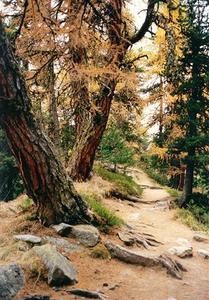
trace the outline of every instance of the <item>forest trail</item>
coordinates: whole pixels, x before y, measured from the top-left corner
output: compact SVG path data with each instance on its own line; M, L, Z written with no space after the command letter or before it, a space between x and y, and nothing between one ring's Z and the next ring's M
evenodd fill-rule
M164 244L157 247L153 247L149 250L135 250L148 254L161 254L167 252L171 247L178 246L177 240L180 238L187 239L193 248L193 257L183 259L176 257L186 268L189 271L183 274L183 280L178 280L166 275L163 271L147 268L138 267L126 265L126 271L121 272L119 277L126 286L126 290L121 287L121 293L111 299L115 299L152 300L170 300L174 299L181 300L209 300L209 261L199 257L197 254L197 249L209 249L209 244L200 243L193 240L194 231L177 220L175 220L175 210L169 210L168 203L171 198L169 194L142 171L137 169L130 169L129 172L137 183L144 187L144 191L142 196L142 200L150 201L150 204L139 204L132 207L122 202L116 202L110 199L106 200L106 204L115 209L118 215L122 217L128 224L139 231L154 235L157 240Z
M133 251L143 254L157 256L167 252L171 247L178 246L177 239L182 238L187 240L193 246L194 257L181 259L173 255L172 257L182 263L188 271L183 273L183 280L176 279L167 274L165 269L158 267L145 267L128 264L115 259L101 259L90 257L90 249L82 248L82 251L66 254L78 271L78 283L72 287L102 292L107 300L209 300L209 261L202 258L197 255L197 249L209 249L209 244L197 242L193 239L194 232L189 228L174 218L175 214L175 210L169 210L167 203L172 200L166 191L148 177L145 173L138 169L129 169L130 176L131 174L136 182L144 187L144 191L141 199L151 202L148 204L133 203L109 198L102 199L105 205L115 211L117 215L123 218L126 223L140 233L152 234L157 240L163 243L157 247L152 247L148 250L134 246L124 246L123 242L117 237L117 232L123 229L117 229L109 234L102 234L102 241L110 240ZM22 200L21 198L8 203L0 203L0 238L6 238L8 246L11 243L15 228L23 228L23 233L29 233L41 236L49 235L59 237L52 229L41 226L40 223L24 221L22 214L16 214L17 208ZM49 288L46 282L32 278L26 284L24 289L15 298L15 300L23 300L22 296L37 294L50 295L52 300L80 300L85 298L70 295L64 290L72 288L69 286L58 291ZM98 193L105 185L109 186L109 183L96 176L89 182L80 184L80 188ZM19 252L13 252L3 261L0 260L0 264L18 262L18 254L23 255ZM71 238L71 242L76 243Z

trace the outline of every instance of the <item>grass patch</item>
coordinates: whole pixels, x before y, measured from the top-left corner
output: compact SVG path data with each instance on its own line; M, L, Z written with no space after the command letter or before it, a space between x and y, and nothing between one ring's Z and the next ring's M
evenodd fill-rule
M31 199L27 197L28 198L25 198L19 206L19 208L23 211L28 211L26 210L30 209L33 204L33 203L32 199Z
M182 193L182 192L172 188L168 187L166 187L166 191L173 197L177 199L181 197Z
M115 215L115 213L111 211L103 205L99 199L97 199L95 195L89 194L82 194L82 197L86 200L90 207L93 212L94 212L104 220L104 224L101 224L101 230L107 232L109 231L111 227L118 226L120 226L124 224L124 222L122 219Z
M187 209L182 209L178 208L176 211L175 215L175 219L180 219L182 223L188 226L195 231L203 231L209 234L209 224L208 226L199 222L193 214L192 212Z
M99 165L95 167L95 169L96 173L105 180L106 180L114 184L116 189L118 190L118 192L128 195L136 196L140 196L141 195L143 190L132 178L133 177L124 174L113 172L110 171Z

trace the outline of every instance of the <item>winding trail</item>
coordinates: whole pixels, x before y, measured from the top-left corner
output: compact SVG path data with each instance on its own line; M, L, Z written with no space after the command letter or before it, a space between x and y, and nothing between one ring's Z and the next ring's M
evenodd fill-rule
M124 271L118 275L122 282L126 284L127 289L123 291L123 294L119 294L115 298L113 295L112 299L117 299L126 300L126 299L141 300L209 300L209 260L205 260L197 255L197 249L209 249L209 244L197 242L193 240L194 231L184 225L179 221L174 219L175 210L170 210L166 204L171 198L168 193L152 180L143 172L137 169L131 169L130 173L138 184L144 186L144 190L142 200L150 201L149 205L143 204L139 204L133 208L126 203L112 200L106 200L106 204L110 207L115 209L118 215L122 217L130 225L142 232L152 234L160 241L164 244L149 250L134 249L137 251L153 254L161 254L170 248L178 245L176 241L180 238L186 239L191 243L194 252L194 256L190 258L178 259L188 270L184 275L183 280L177 280L168 276L162 271L154 269L135 267L127 265ZM155 204L156 200L161 201Z

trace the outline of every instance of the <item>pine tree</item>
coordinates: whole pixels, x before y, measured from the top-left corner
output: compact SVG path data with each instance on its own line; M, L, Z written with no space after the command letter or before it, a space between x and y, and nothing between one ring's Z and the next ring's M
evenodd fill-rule
M209 136L208 132L209 122L209 99L207 91L209 80L208 81L209 69L209 32L208 23L209 19L208 14L209 4L207 0L186 0L181 3L182 12L180 21L181 33L184 39L184 43L182 51L182 56L178 57L175 71L167 75L174 87L174 94L177 99L174 104L169 107L170 113L178 116L172 121L172 126L176 126L180 128L182 135L172 140L174 141L169 145L170 152L175 154L184 153L185 155L184 162L186 166L186 171L183 195L180 201L180 205L185 206L193 192L194 172L198 172L197 166L201 156L206 156L209 143Z

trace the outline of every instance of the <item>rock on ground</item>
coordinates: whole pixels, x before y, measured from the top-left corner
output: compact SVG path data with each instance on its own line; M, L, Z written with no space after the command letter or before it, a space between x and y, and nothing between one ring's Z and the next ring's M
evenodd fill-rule
M186 239L182 238L178 238L176 241L177 244L181 246L190 247L192 247L190 242Z
M72 252L80 250L80 249L79 245L74 244L69 242L66 240L62 238L57 238L49 236L46 236L42 238L42 242L44 243L48 243L56 246L60 248L62 248L66 251L68 252Z
M198 255L206 259L208 259L209 257L209 251L208 250L200 249L198 250L197 251Z
M16 264L12 264L14 265L4 265L0 266L0 300L9 300L13 298L23 287L24 283L24 278L22 270L20 266Z
M195 233L193 236L193 239L199 242L209 242L209 238L208 237L204 235L199 233Z
M169 252L170 253L176 255L181 258L184 258L193 256L193 251L192 247L184 246L175 246L177 247L173 247L168 250Z
M42 238L34 235L26 234L22 234L24 235L14 235L14 239L17 241L22 241L33 244L41 244L42 239L40 239Z
M100 241L100 237L99 232L94 226L88 225L76 225L74 226L63 223L59 224L52 227L57 231L57 233L63 236L72 236L76 238L82 245L89 247L93 247Z
M48 284L50 285L54 285L56 286L66 284L75 284L77 281L77 273L74 267L70 261L62 255L61 254L57 252L56 247L48 244L41 246L34 246L33 250L43 261L48 271Z

